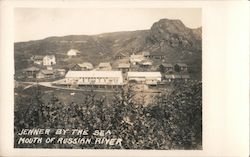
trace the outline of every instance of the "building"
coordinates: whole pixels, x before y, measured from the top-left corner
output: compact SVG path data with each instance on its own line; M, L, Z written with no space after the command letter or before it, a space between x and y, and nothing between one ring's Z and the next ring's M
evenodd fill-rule
M36 74L36 78L40 79L47 78L55 78L54 71L52 70L41 70Z
M66 70L64 69L55 69L56 74L60 77L61 77L65 76L66 72Z
M34 55L36 56L32 56L31 59L35 65L36 64L40 65L44 62L43 61L44 56L38 55Z
M160 72L128 72L128 73L127 77L128 81L135 80L133 81L141 82L145 83L149 85L155 85L159 82L161 82L162 78L162 76Z
M81 51L79 51L75 49L71 49L67 52L67 56L72 57L72 56L76 56L81 53L79 52Z
M56 60L55 55L48 55L44 56L43 60L43 64L44 66L48 66L55 65L56 64Z
M92 64L88 62L85 62L81 64L78 64L82 71L83 69L83 71L86 70L92 70L93 69L93 65Z
M32 66L34 67L30 67L23 70L24 76L28 78L36 78L36 74L38 73L40 69L36 67Z
M118 70L122 71L124 73L129 71L130 67L130 63L122 63L118 64Z
M93 68L94 68L92 64L88 62L83 62L85 63L80 63L73 65L70 69L73 71L82 71L89 70L93 70Z
M184 75L172 74L168 74L170 75L165 75L165 79L167 82L178 81L182 80L183 81L187 81L191 78L190 77L189 75Z
M187 71L188 69L188 68L187 64L183 63L177 63L175 66L175 71Z
M149 58L156 59L164 59L165 57L161 52L157 51L158 52L150 53L150 54Z
M153 62L152 64L152 61L146 60L144 60L139 63L141 67L147 67L152 66Z
M113 56L115 57L113 58L118 59L123 59L127 57L129 55L124 54L126 53L119 52Z
M146 51L143 51L142 54L145 58L150 58L150 52Z
M85 85L123 85L123 79L121 71L68 71L65 77L65 80L66 84L70 84Z
M170 63L163 63L158 67L161 68L161 66L164 70L164 72L173 72L174 70L174 65Z
M112 70L112 66L111 66L110 62L103 62L99 64L98 69L104 71Z
M167 74L169 75L165 75L165 80L168 82L172 82L177 80L181 80L181 75L171 74Z
M134 66L135 65L141 62L145 59L143 55L142 54L136 55L137 54L132 54L130 57L130 64L131 62Z
M74 64L74 65L70 67L70 70L75 71L82 71L82 69L80 65L78 64Z

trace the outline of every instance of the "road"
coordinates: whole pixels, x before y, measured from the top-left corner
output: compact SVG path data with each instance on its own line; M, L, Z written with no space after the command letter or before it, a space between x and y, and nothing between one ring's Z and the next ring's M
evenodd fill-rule
M38 85L50 88L59 89L66 90L77 91L81 91L86 92L91 90L89 89L82 89L70 87L55 86L50 83L52 82L17 82L20 84L29 84L23 89L27 89L35 85ZM93 91L97 92L101 92L105 93L109 92L110 93L116 92L115 90L105 89L93 89ZM160 93L160 91L159 90L155 90L151 89L149 90L145 90L142 92L147 93ZM139 90L138 92L140 92Z

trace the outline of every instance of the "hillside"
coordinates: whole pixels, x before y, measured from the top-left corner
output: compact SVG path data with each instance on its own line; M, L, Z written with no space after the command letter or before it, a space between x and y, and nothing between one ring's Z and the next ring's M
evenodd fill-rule
M24 42L19 42L14 44L15 56L15 71L30 66L28 59L33 55L41 55L52 54L56 55L58 64L65 68L70 65L78 62L89 61L96 65L103 61L111 61L116 53L121 52L128 55L134 53L138 53L142 51L148 51L153 54L156 53L165 55L167 59L166 62L186 62L191 68L192 66L193 73L199 75L198 78L201 78L201 70L202 42L201 36L202 32L201 28L193 29L188 28L179 20L162 19L153 24L150 30L141 30L122 32L107 33L89 36L87 35L72 35L60 37L50 37L40 40ZM79 56L68 60L66 54L69 49L76 49L81 52Z

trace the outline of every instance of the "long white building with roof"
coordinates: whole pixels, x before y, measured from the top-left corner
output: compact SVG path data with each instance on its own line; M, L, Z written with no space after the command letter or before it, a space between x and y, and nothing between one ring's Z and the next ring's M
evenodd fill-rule
M123 81L122 72L120 71L68 71L66 75L65 76L65 80L67 84L88 85L123 85Z
M162 76L160 72L128 72L127 77L129 82L130 81L132 80L140 82L145 82L147 84L151 85L155 85L162 80Z

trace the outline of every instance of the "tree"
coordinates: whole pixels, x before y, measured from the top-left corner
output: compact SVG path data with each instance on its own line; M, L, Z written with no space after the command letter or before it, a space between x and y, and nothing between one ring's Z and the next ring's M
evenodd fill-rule
M181 71L180 66L176 64L175 66L174 64L174 70L179 73Z

